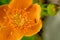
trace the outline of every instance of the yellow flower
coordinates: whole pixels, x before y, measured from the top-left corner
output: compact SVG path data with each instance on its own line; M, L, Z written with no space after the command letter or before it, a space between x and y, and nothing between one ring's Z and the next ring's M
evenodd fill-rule
M39 13L41 13L41 9L39 5L36 3L37 4L32 4L33 0L12 0L9 4L1 6L0 7L0 40L22 40L20 39L24 36L31 36L39 32L42 27L42 22L40 18L41 14Z

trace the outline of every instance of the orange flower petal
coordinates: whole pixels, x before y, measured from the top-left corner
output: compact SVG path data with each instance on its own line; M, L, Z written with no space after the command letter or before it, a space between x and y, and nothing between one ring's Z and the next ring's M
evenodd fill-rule
M0 40L19 40L23 37L21 32L20 34L17 30L10 28L6 28L8 27L4 28L1 28L0 31Z
M17 30L19 29L15 29L12 31L12 35L10 40L21 40L22 36L23 38L23 33L20 31Z
M40 5L38 5L37 3L33 5L26 10L26 11L30 13L29 15L31 15L31 19L32 17L37 19L39 22L41 15L41 9Z
M12 0L9 5L10 8L17 9L24 9L25 7L25 9L29 7L32 3L32 0Z
M29 20L33 20L31 23L35 21L37 22L33 24L31 24L31 28L26 29L28 30L26 34L26 36L30 36L35 34L40 31L40 30L42 27L42 21L40 20L41 10L40 6L37 4L32 5L29 9L25 10L30 13L28 13L29 15L29 17L27 17L31 19ZM30 18L30 16L31 16L31 17ZM33 25L33 26L32 27L32 25Z
M0 23L3 23L5 20L4 19L6 15L6 12L8 9L7 10L8 6L6 5L2 5L4 6L0 6Z
M9 36L12 36L10 35L11 29L9 28L1 28L0 31L0 40L8 40Z
M25 35L26 36L30 36L34 35L40 31L42 27L42 21L41 20L37 23L39 24L36 24L30 28L28 30Z

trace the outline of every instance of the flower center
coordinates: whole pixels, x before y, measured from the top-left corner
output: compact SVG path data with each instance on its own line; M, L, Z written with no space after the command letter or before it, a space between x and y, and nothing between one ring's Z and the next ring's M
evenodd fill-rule
M13 11L10 10L7 14L7 15L9 19L9 24L15 26L22 26L24 24L24 20L25 20L23 16L22 18L23 14L22 16L22 11L20 10L11 10Z
M19 26L24 24L24 18L22 18L22 16L18 14L16 14L12 16L13 24Z

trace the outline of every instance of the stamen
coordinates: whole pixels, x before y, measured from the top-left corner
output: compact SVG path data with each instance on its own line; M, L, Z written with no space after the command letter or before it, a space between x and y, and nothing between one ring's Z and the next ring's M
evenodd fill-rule
M24 8L25 11L27 8Z
M12 31L11 34L12 36Z
M18 14L15 14L12 18L14 24L18 26L25 24L24 23L24 18L22 18L22 16Z
M31 12L26 12L29 13Z
M6 9L2 9L5 11L6 11Z

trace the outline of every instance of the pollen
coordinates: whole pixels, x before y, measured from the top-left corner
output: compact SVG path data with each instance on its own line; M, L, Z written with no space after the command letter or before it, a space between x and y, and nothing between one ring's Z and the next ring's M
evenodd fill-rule
M17 26L22 26L24 23L24 18L22 18L20 14L16 14L12 16L13 23L12 21L12 23Z
M12 31L11 34L12 36Z

